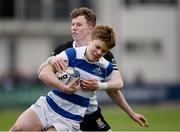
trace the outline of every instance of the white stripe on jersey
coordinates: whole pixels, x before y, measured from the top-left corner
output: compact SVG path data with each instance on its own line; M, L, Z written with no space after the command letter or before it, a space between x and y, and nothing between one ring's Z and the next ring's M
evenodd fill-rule
M55 101L57 105L62 108L66 111L67 111L73 114L75 114L79 113L77 114L83 117L85 112L87 108L86 107L82 107L78 105L72 103L58 96L51 91L51 92L48 93L48 96L52 98L50 99L54 99L52 100ZM57 99L58 101L57 103L56 101Z

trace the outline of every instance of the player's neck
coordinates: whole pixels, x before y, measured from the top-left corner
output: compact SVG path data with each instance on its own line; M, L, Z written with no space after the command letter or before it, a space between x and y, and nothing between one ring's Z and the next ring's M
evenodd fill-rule
M84 40L80 41L75 41L75 45L76 47L87 46L88 45L88 41Z

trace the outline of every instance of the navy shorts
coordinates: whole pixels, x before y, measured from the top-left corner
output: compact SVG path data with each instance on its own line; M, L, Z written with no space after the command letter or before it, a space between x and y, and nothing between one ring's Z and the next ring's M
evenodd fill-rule
M106 122L101 113L101 109L98 107L97 111L91 114L87 115L84 116L86 117L84 117L82 122L80 124L80 129L83 131L107 131L111 129L110 125Z

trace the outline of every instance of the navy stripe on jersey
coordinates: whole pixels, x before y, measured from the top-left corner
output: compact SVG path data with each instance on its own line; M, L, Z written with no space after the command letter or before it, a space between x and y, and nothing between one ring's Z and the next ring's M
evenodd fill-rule
M88 107L89 105L89 99L85 97L80 96L75 94L69 94L71 95L64 93L63 93L55 89L51 91L53 92L53 93L62 98L74 104L84 107Z
M109 64L106 70L107 70L107 75L110 75L112 72L113 71L113 67L112 63L109 63Z
M92 64L87 62L86 60L78 59L76 57L76 50L74 48L70 48L66 50L66 53L68 57L69 61L69 66L73 67L77 67L91 74L96 75L100 77L105 79L112 71L111 69L113 69L113 66L110 62L107 68L105 68L101 67L96 64Z
M76 121L80 121L84 118L82 117L81 116L70 113L69 112L64 110L57 105L49 96L46 96L46 100L49 105L54 111L60 115L69 119L76 120Z
M112 69L110 68L112 65L107 66L110 67L106 69L99 66L95 64L90 64L85 60L77 59L75 60L71 63L69 64L73 67L78 67L78 68L83 70L89 73L100 77L105 79L109 74L110 73L113 71L109 69Z
M69 62L72 62L76 57L76 52L74 48L69 48L66 50L65 51L68 57Z

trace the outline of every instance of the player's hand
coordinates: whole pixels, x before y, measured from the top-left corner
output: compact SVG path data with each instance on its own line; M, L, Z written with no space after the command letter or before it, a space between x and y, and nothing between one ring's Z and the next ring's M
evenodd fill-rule
M85 90L92 90L90 91L94 90L97 90L98 89L98 85L97 80L93 79L88 79L90 80L83 80L81 81L81 85L84 91Z
M65 86L67 87L63 89L63 93L64 92L68 94L72 94L76 92L80 87L80 78L78 77L73 79L72 78L71 82L70 82Z
M147 128L148 126L148 122L146 118L142 115L141 114L133 113L135 114L131 115L131 118L139 124L140 126L145 127Z
M53 57L49 60L49 62L53 67L54 65L54 67L57 71L61 73L66 70L67 70L67 60L60 58L58 58L55 56Z

